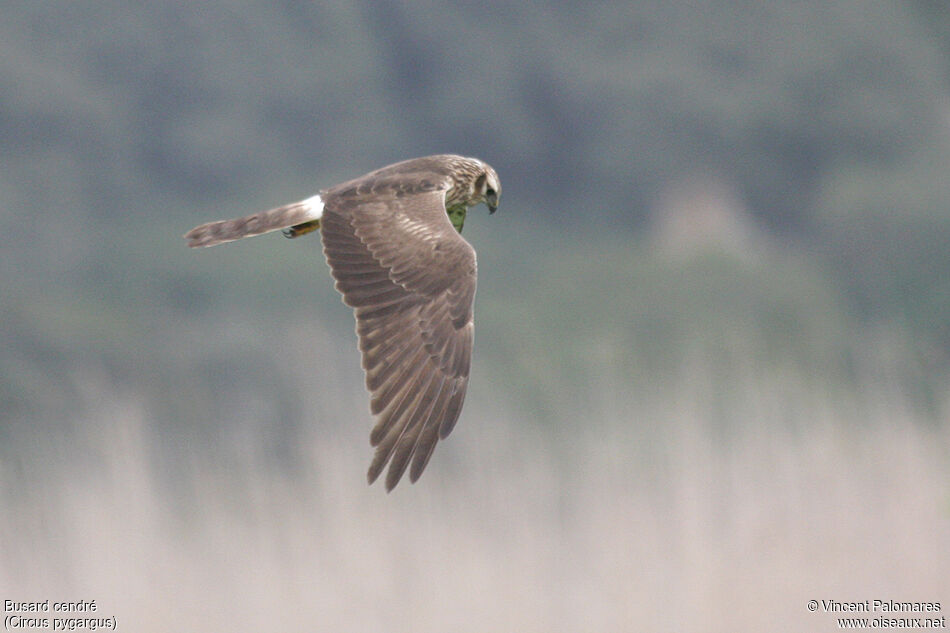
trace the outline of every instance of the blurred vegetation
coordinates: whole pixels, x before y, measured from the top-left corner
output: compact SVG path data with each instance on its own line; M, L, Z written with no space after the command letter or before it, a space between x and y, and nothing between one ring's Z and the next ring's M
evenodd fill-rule
M179 235L196 223L280 204L393 160L442 150L481 156L493 164L505 180L502 214L470 221L465 233L480 251L478 362L490 383L542 414L585 396L587 384L613 372L621 383L647 392L700 354L726 375L736 362L845 384L878 369L923 392L922 402L939 410L938 385L945 384L950 346L950 198L945 171L950 161L950 31L947 5L929 0L813 0L755 3L737 0L691 3L605 1L583 6L534 0L496 3L372 2L121 2L67 3L41 0L6 4L0 31L0 264L3 268L0 311L0 418L69 417L76 398L69 377L92 366L148 395L165 415L176 420L197 403L225 403L242 384L269 402L284 402L277 359L265 341L296 320L309 319L349 333L349 315L338 303L314 240L287 243L273 236L204 253L187 252ZM736 216L753 229L751 246L692 245L685 254L655 243L655 215L668 188L698 173L736 192Z

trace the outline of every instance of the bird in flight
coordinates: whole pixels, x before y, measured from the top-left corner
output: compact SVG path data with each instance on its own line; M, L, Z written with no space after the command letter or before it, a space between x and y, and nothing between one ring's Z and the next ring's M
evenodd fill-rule
M439 440L447 437L458 420L467 388L473 343L473 311L477 271L475 250L461 235L467 209L482 202L494 214L502 191L495 169L480 160L453 155L436 155L399 162L324 190L305 200L237 219L207 223L194 228L184 236L190 247L205 247L282 229L285 236L294 238L319 229L322 235L323 250L344 303L353 307L366 384L371 396L371 411L376 421L369 438L376 451L368 472L369 483L373 483L389 463L385 484L388 492L394 488L408 467L410 480L414 483L424 470Z

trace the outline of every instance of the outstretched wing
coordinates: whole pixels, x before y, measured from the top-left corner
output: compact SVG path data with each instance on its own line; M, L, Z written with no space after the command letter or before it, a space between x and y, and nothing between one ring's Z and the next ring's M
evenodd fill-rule
M396 485L411 461L410 480L415 482L425 468L438 440L449 435L459 416L467 387L473 342L473 306L476 287L476 252L451 225L444 207L445 192L423 182L424 190L411 191L404 182L376 182L369 186L328 193L321 228L324 251L345 303L354 308L359 345L376 423L369 438L377 450L367 475L371 484L390 462L385 484L388 491Z

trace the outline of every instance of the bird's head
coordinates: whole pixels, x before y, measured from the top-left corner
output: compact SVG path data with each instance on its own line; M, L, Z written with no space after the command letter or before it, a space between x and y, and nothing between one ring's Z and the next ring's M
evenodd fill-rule
M491 166L475 158L464 159L467 163L466 168L467 174L461 184L465 199L465 205L470 207L483 202L488 207L488 213L494 213L498 206L498 201L501 196L501 184L495 171Z
M447 209L459 204L469 207L485 202L491 214L495 212L498 206L501 192L500 181L496 172L491 166L476 158L465 158L457 156L445 156L450 162L450 172L452 185L446 193L445 205Z
M499 203L501 192L501 186L496 171L490 166L483 163L482 168L476 178L474 186L474 191L473 204L484 202L488 208L489 212L493 214L496 210Z

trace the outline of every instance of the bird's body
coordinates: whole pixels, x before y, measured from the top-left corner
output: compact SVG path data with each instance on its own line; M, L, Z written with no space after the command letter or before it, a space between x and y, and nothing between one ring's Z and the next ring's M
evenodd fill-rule
M367 476L372 483L389 462L385 487L392 490L408 466L413 483L425 468L439 438L445 438L457 422L467 387L473 340L473 309L477 272L475 251L460 234L468 207L484 202L493 213L500 196L500 184L493 168L479 160L452 155L438 155L402 161L324 190L306 200L242 218L200 225L185 235L191 246L208 246L280 229L291 238L320 228L326 257L344 302L353 308L375 425L371 434L371 445L378 447Z

